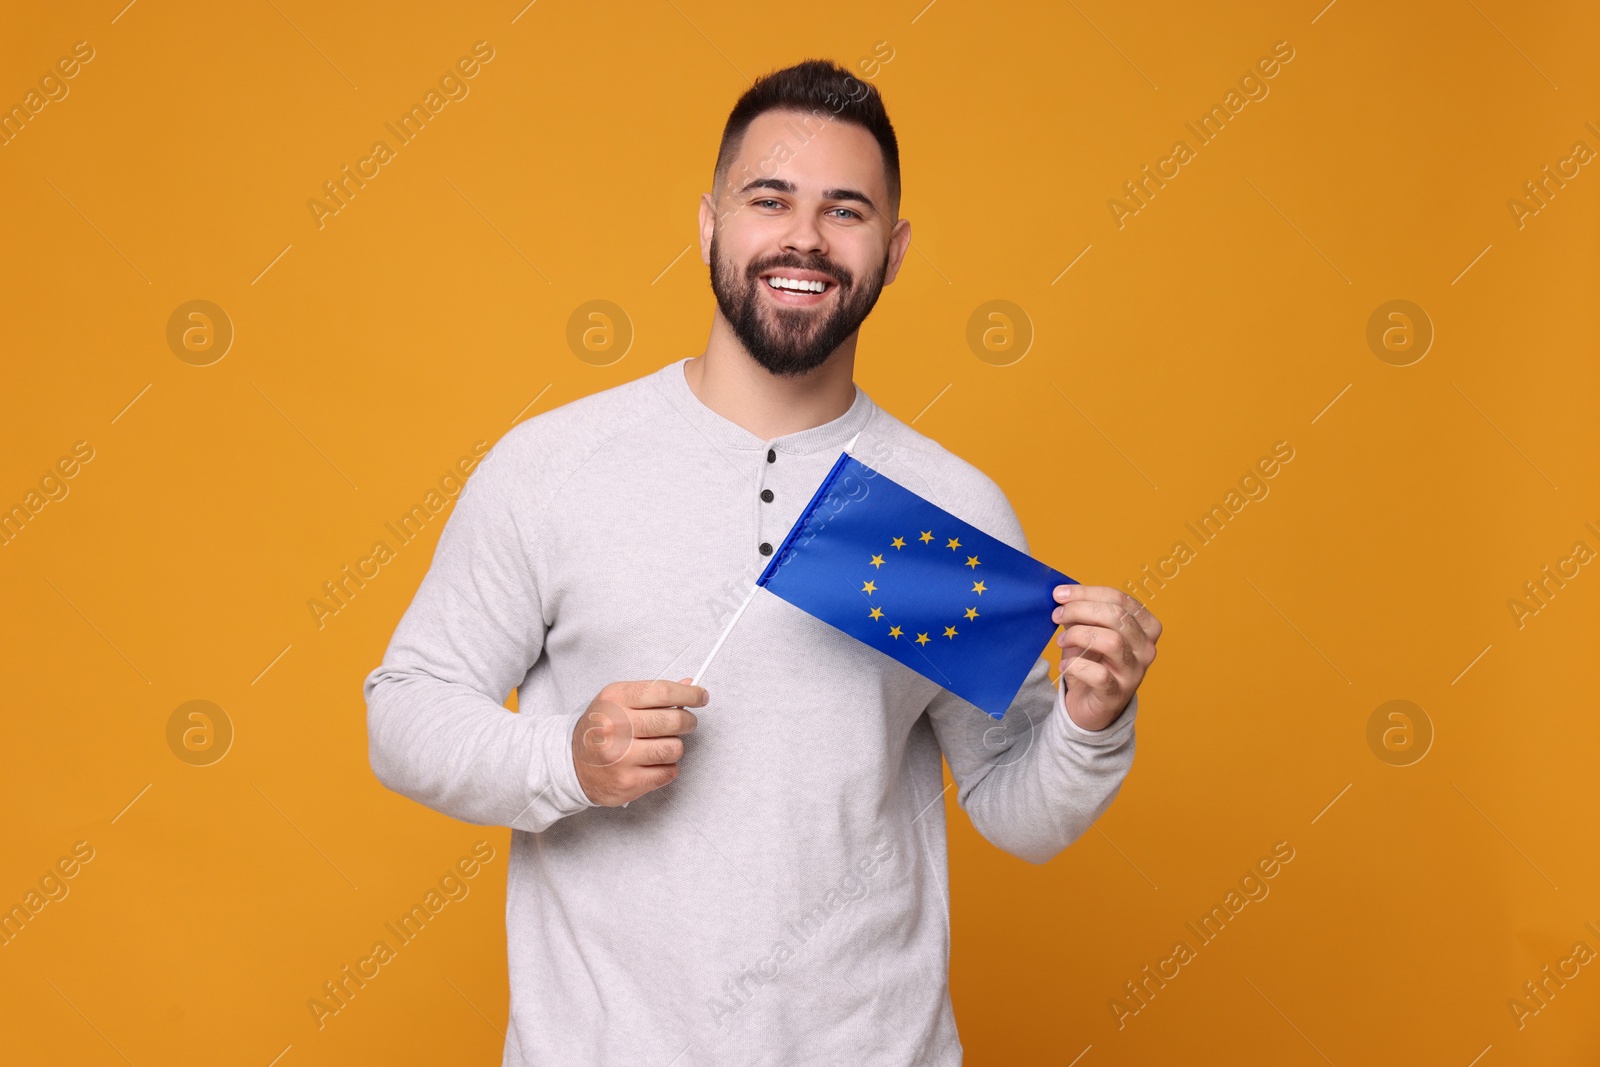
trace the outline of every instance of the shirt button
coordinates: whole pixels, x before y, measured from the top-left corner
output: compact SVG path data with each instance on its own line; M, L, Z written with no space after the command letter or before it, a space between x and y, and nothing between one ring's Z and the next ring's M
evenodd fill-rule
M763 542L759 547L760 553L765 556L770 556L774 550L770 544L771 543Z
M759 497L765 502L772 502L774 498L773 492L769 489L763 489Z
M769 448L767 455L767 461L770 463L775 463L776 459L776 455L775 450Z

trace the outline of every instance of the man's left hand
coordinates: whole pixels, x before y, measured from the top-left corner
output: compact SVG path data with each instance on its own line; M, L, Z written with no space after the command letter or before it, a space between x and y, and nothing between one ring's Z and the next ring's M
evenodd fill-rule
M1156 645L1163 625L1133 596L1112 587L1071 584L1056 587L1054 597L1058 604L1052 619L1065 627L1056 639L1062 650L1061 671L1066 683L1065 705L1073 722L1087 731L1098 731L1110 725L1128 705L1157 653Z

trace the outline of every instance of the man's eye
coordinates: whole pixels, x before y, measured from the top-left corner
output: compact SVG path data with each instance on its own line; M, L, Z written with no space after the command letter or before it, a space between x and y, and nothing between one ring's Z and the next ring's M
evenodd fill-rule
M764 198L754 202L756 206L770 205L776 205L780 203L774 199L768 198Z
M832 210L845 212L847 215L858 218L862 217L852 209L840 207Z

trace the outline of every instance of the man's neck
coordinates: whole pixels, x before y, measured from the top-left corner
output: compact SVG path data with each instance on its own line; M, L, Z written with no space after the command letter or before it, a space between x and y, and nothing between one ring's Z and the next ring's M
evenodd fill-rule
M822 366L798 378L780 377L766 370L747 353L718 311L706 352L687 361L683 368L689 388L706 407L765 441L825 424L847 413L855 398L853 372L855 337L849 338Z

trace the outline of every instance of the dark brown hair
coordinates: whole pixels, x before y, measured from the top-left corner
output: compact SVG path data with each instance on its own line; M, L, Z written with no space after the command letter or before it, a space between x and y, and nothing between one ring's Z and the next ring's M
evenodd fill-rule
M810 59L760 77L738 100L725 123L714 172L714 188L719 189L740 149L747 129L757 116L772 110L789 110L826 120L830 118L864 128L874 137L882 151L890 200L889 212L897 216L901 193L900 169L897 139L877 88L851 75L849 71L826 59Z

